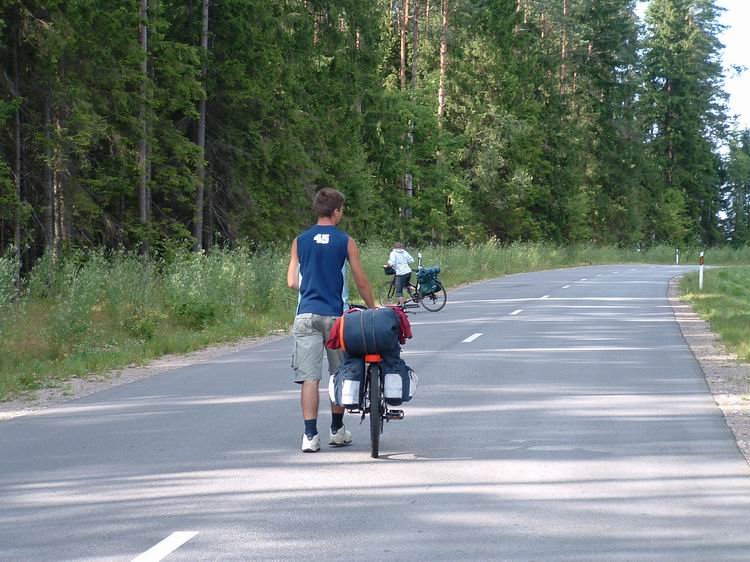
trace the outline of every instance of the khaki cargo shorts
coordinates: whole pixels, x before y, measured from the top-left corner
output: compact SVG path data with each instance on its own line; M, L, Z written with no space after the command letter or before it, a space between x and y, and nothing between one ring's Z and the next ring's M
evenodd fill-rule
M325 347L325 342L337 317L324 316L311 313L304 313L296 316L293 324L294 346L291 364L295 378L295 382L300 384L306 381L320 381L322 374L323 355L324 349L327 356L329 371L332 374L337 370L343 360L343 354L340 349L332 350Z

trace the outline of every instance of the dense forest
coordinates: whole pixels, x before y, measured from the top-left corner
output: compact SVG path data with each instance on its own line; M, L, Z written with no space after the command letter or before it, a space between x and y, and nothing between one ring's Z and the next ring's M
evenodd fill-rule
M322 186L336 187L347 195L346 229L362 240L399 237L414 242L542 241L625 245L747 243L750 239L750 131L733 131L724 104L720 10L714 0L651 0L641 22L630 0L0 0L0 252L11 251L26 270L46 251L56 255L75 247L119 248L160 255L174 250L287 240L310 221L309 197Z

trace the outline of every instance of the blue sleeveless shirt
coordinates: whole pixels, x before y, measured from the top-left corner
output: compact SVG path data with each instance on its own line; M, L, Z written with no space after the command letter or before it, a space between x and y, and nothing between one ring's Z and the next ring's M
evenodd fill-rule
M334 226L315 225L297 237L297 250L299 261L300 290L297 314L310 313L326 316L341 316L348 298L346 283L346 263L348 255L348 235Z

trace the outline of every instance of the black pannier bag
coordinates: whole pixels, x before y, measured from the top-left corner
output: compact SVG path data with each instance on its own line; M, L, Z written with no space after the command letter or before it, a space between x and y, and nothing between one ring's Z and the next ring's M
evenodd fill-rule
M420 287L420 293L425 294L431 294L437 292L440 287L437 277L441 270L438 266L421 268L417 271L417 277Z
M385 400L389 406L398 406L411 400L415 392L418 381L417 375L414 372L404 361L400 356L400 350L384 354L383 353L381 365L384 384L384 388L383 392Z
M340 330L342 348L348 355L362 357L369 354L381 354L399 349L400 321L395 311L388 307L374 309L356 310L343 315Z
M365 388L365 364L363 358L359 357L351 357L345 354L344 361L335 374L331 375L329 381L329 395L330 399L333 404L347 408L361 408L363 403Z

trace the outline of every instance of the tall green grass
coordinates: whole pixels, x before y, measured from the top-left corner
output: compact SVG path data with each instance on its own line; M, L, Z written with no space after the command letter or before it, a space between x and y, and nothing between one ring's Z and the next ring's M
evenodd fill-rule
M39 261L25 282L22 292L17 295L14 286L15 261L0 257L0 400L78 375L86 375L132 364L140 364L165 353L190 351L209 344L269 333L272 329L288 327L294 313L297 295L286 287L287 244L252 251L248 248L176 255L168 262L121 252L71 253L54 264L48 256ZM409 249L414 255L421 249L425 265L441 265L440 277L449 289L457 285L512 273L578 265L629 262L674 263L674 248L657 247L641 252L621 248L521 243L503 246L490 242L471 246L430 246ZM377 295L379 287L387 281L381 267L389 255L390 245L372 242L362 247L363 264ZM750 263L750 248L738 250L712 250L707 253L707 263ZM697 263L698 249L682 250L682 258Z
M17 269L17 262L11 257L5 257L0 254L0 314L11 305L16 292L15 283L15 277Z
M285 327L293 309L293 296L286 286L286 249L252 253L242 249L199 254L179 254L169 263L128 254L95 252L69 255L55 265L46 257L37 264L27 281L23 292L16 297L12 281L3 284L0 295L0 395L2 399L77 375L86 375L132 364L140 364L165 353L190 351L212 343L268 333L272 329Z
M685 297L692 303L697 313L711 324L711 330L717 333L730 350L736 353L741 361L750 362L750 266L716 269L705 269L704 286L702 292L698 287L698 273L692 273L685 276L680 284Z

